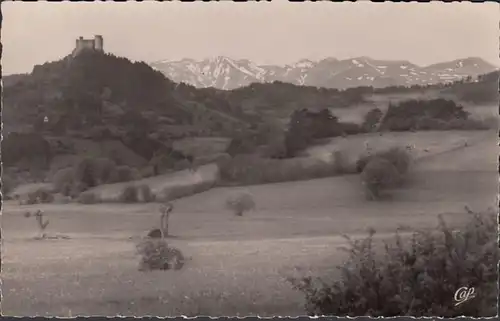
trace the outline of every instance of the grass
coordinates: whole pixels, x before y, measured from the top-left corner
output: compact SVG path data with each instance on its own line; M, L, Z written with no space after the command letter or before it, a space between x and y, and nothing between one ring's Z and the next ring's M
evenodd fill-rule
M59 316L94 315L200 315L303 315L301 294L293 290L284 278L297 268L309 271L323 271L343 263L344 255L336 249L345 244L341 234L364 236L367 227L373 226L381 237L389 237L401 224L420 229L436 225L436 216L441 213L450 225L461 223L466 217L462 207L467 204L477 211L486 206L496 206L496 139L494 135L490 141L428 158L417 166L418 175L413 186L398 192L394 201L375 204L365 201L358 175L350 175L298 182L237 187L217 188L175 201L175 209L169 221L173 237L169 242L193 259L180 271L142 273L137 270L139 259L135 254L135 241L158 224L158 204L103 204L87 205L71 204L63 205L51 204L19 206L13 201L5 201L2 221L4 237L2 283L3 296L2 307L4 315L55 315ZM51 218L47 232L68 235L71 239L34 241L35 229L21 216L25 211L41 207ZM227 196L238 191L247 191L253 195L257 206L252 215L236 217L224 207Z
M305 153L314 157L325 160L330 160L332 151L339 150L343 152L349 160L354 161L358 159L363 153L365 149L365 142L369 141L369 146L375 151L385 150L394 146L403 146L410 145L414 146L413 156L417 159L445 152L459 147L463 147L465 140L470 144L485 140L492 141L497 133L493 131L426 131L411 133L413 132L387 132L382 134L376 133L367 134L352 136L346 138L340 137L333 138L329 141L319 146L314 146L306 150Z

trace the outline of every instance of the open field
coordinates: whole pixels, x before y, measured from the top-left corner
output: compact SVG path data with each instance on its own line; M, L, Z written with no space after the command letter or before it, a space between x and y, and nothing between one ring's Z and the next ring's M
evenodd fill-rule
M352 175L307 181L215 189L176 201L171 220L172 238L171 243L192 258L182 270L146 273L137 271L138 259L134 253L136 240L159 223L158 204L39 205L19 206L14 202L5 202L2 217L3 236L2 309L5 315L180 315L303 315L301 294L292 290L283 277L297 272L294 267L319 273L326 273L345 259L337 247L345 244L340 234L363 236L368 227L374 227L383 239L402 225L418 228L435 226L437 214L442 214L451 225L458 225L465 217L463 206L467 205L476 210L495 207L498 187L497 168L498 152L496 132L441 132L437 135L430 133L413 133L424 149L431 149L435 155L421 160L415 167L416 174L412 186L397 192L393 201L375 203L364 200L358 176ZM257 205L256 209L242 217L234 217L224 206L227 195L243 189L253 195ZM50 222L47 233L68 235L71 239L35 241L35 222L22 216L25 210L43 208ZM466 137L470 146L464 147L453 144ZM399 135L388 142L395 142L398 137L407 145L408 136Z
M340 151L344 153L346 157L353 161L365 152L365 143L368 143L370 148L374 151L384 150L394 146L404 147L409 145L413 147L413 154L416 159L424 157L428 157L452 150L456 148L460 148L464 146L465 142L469 145L485 140L489 140L493 145L497 135L496 131L423 131L419 132L387 132L380 135L377 133L364 134L345 137L336 137L321 145L311 147L306 150L305 154L327 161L330 160L332 151Z

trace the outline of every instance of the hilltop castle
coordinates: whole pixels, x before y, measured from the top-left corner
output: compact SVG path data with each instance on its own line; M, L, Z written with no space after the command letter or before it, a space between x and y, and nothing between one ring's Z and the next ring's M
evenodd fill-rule
M100 35L95 35L94 39L83 39L83 37L78 37L80 38L76 39L76 44L72 54L73 57L77 56L80 53L85 50L92 50L102 52L104 52L103 45L103 37Z

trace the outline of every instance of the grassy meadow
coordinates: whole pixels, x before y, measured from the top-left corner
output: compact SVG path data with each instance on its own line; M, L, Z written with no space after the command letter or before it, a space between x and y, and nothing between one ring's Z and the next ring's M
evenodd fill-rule
M369 202L365 200L358 174L312 180L240 187L220 187L175 201L170 224L173 236L168 242L182 250L189 260L181 271L139 272L135 245L149 230L159 225L159 203L133 204L105 203L93 205L67 204L18 205L15 201L5 201L2 216L3 237L2 310L4 315L74 316L79 315L150 315L161 316L184 315L257 315L262 316L285 315L304 315L303 297L285 281L287 276L305 272L326 273L342 263L346 255L338 249L345 244L342 233L362 238L369 227L376 228L379 238L387 238L400 227L425 228L437 225L437 215L442 214L451 226L458 225L465 219L464 205L477 210L496 206L497 188L497 137L495 132L430 132L372 135L373 145L381 146L414 144L419 155L434 157L417 157L411 186L398 191L391 202ZM236 217L223 206L227 197L238 190L252 193L257 208L241 217ZM46 232L50 235L65 235L67 239L33 240L36 233L36 221L23 217L24 211L42 208L50 222ZM355 155L366 137L347 137L342 148ZM176 181L171 176L150 178L144 181L161 188ZM322 157L336 142L309 150L310 157ZM101 185L99 193L113 195L117 187ZM186 182L189 173L176 173L178 181ZM203 171L198 180L212 177L213 171ZM469 146L462 146L465 138Z

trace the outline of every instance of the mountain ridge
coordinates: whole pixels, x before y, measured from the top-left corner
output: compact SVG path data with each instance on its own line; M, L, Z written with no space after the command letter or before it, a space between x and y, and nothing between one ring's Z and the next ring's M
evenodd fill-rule
M252 83L264 83L277 81L290 83L298 85L340 89L368 86L376 88L395 86L425 85L457 81L469 77L473 78L497 70L496 66L478 57L471 57L433 64L425 66L420 66L405 60L379 60L364 56L340 60L333 57L329 57L316 61L309 59L301 59L294 63L282 65L258 64L248 59L234 59L224 56L217 56L200 60L189 58L174 61L164 60L149 63L150 66L159 71L175 82L189 84L199 88L213 87L219 89L230 90L246 86Z

